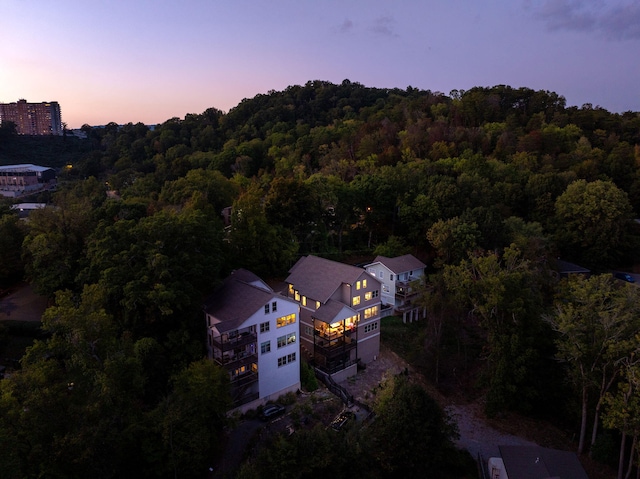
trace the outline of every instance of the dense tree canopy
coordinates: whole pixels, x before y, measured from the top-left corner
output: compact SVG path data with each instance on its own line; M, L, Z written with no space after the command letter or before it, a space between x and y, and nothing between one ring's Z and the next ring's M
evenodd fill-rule
M232 270L244 266L266 279L281 278L301 255L311 253L356 263L379 254L392 255L410 251L428 264L433 278L421 285L433 335L422 347L437 348L438 376L444 383L462 373L482 379L473 385L473 394L484 394L489 413L510 409L560 416L574 405L563 394L564 381L577 376L551 359L562 354L568 331L560 327L561 317L576 318L561 308L577 302L578 290L567 295L550 271L558 255L594 270L631 269L637 263L640 233L632 220L640 213L640 113L612 113L596 106L569 107L558 93L502 85L441 93L427 90L370 88L348 80L338 84L318 80L245 99L227 113L213 108L155 125L109 123L103 127L82 126L87 138L19 138L8 124L0 126L0 164L32 163L61 168L57 193L39 193L31 199L49 204L22 222L10 209L13 199L0 200L0 287L24 278L52 302L44 324L49 337L35 344L25 357L21 373L1 383L0 443L3 477L35 477L46 471L61 477L116 477L100 453L99 433L105 440L104 450L123 465L143 459L130 473L139 477L173 475L177 469L199 470L204 460L187 430L214 448L224 402L220 375L199 362L204 352L204 324L200 313L202 299ZM618 404L634 404L625 394L634 385L630 370L599 394L598 408L610 404L606 423L633 436L635 426L615 411ZM276 462L263 461L265 470L302 453L302 443L281 444ZM399 383L396 390L412 405L433 409L420 392ZM402 450L376 457L384 471L402 471ZM380 410L381 426L408 413L391 402ZM617 301L619 290L606 282L602 302ZM543 395L563 403L554 411L541 411ZM198 395L193 385L206 380L218 385ZM399 432L380 430L391 441L410 441ZM319 434L312 439L321 452L329 439ZM202 411L206 397L217 403L215 411ZM325 471L321 454L310 470ZM419 424L430 430L436 413ZM555 317L554 332L541 317ZM589 413L597 425L601 408ZM196 423L200 413L212 428ZM564 298L551 309L555 294Z

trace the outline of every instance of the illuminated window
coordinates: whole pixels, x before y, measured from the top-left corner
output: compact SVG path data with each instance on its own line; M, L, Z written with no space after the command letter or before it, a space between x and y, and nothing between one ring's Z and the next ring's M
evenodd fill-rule
M305 306L307 305L307 300L306 296L302 296L302 305Z
M370 300L379 296L379 291L377 290L373 290L375 291L372 291L365 293L365 300Z
M378 306L373 306L373 307L365 309L364 314L364 318L367 319L377 316L378 312Z
M260 333L264 333L270 330L270 324L269 322L265 322L260 324Z
M356 306L360 304L360 296L354 296L352 300L352 306Z
M316 310L320 308L321 304L320 301L316 301Z
M361 283L362 282L358 281L356 283L356 290L360 290L361 288Z
M298 291L295 291L294 296L295 301L300 301L300 295Z
M363 280L362 281L362 287L365 288L367 287L367 280L365 279Z
M281 348L290 344L291 344L295 343L296 339L296 333L289 333L289 334L277 338L277 348Z
M266 342L261 343L261 353L263 354L267 353L271 351L270 345L270 341L266 341Z
M284 326L295 323L296 319L296 317L295 313L289 315L277 318L276 322L277 328L283 327Z
M289 295L293 296L294 294L294 289L292 284L289 284L288 289Z

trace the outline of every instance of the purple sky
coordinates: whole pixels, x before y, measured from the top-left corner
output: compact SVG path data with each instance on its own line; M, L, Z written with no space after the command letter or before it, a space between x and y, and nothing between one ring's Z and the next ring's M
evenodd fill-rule
M163 0L118 0L100 1L58 0L0 0L0 102L12 102L22 98L32 102L59 101L63 119L72 129L87 124L141 122L153 124L190 113L201 113L211 106L227 112L244 98L317 79L338 83L346 79L371 87L403 88L410 86L449 94L450 90L501 84L553 91L565 97L569 106L591 103L615 112L640 111L640 4L639 0Z

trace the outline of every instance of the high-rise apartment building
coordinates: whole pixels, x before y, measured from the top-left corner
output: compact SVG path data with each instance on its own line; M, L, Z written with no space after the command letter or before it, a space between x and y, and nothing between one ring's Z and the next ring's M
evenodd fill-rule
M60 105L56 102L28 103L26 100L22 99L17 102L11 103L0 103L0 124L6 121L12 122L16 125L17 133L23 135L63 135L63 129L61 118Z

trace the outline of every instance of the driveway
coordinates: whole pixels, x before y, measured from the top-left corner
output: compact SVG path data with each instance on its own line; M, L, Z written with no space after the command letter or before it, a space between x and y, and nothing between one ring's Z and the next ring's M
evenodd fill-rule
M24 283L10 289L10 293L0 299L0 320L41 321L42 315L47 307L48 303L48 299L35 293L30 284Z
M355 378L351 378L339 383L345 388L361 403L371 405L374 398L374 390L386 379L402 373L407 373L413 380L422 384L430 395L439 403L458 426L460 438L455 442L459 448L468 450L475 460L480 453L485 462L489 457L500 456L498 446L503 445L536 445L532 441L501 431L489 425L484 415L481 405L476 403L462 404L453 404L428 384L420 374L394 352L382 345L376 361L368 364L366 369L359 372Z

